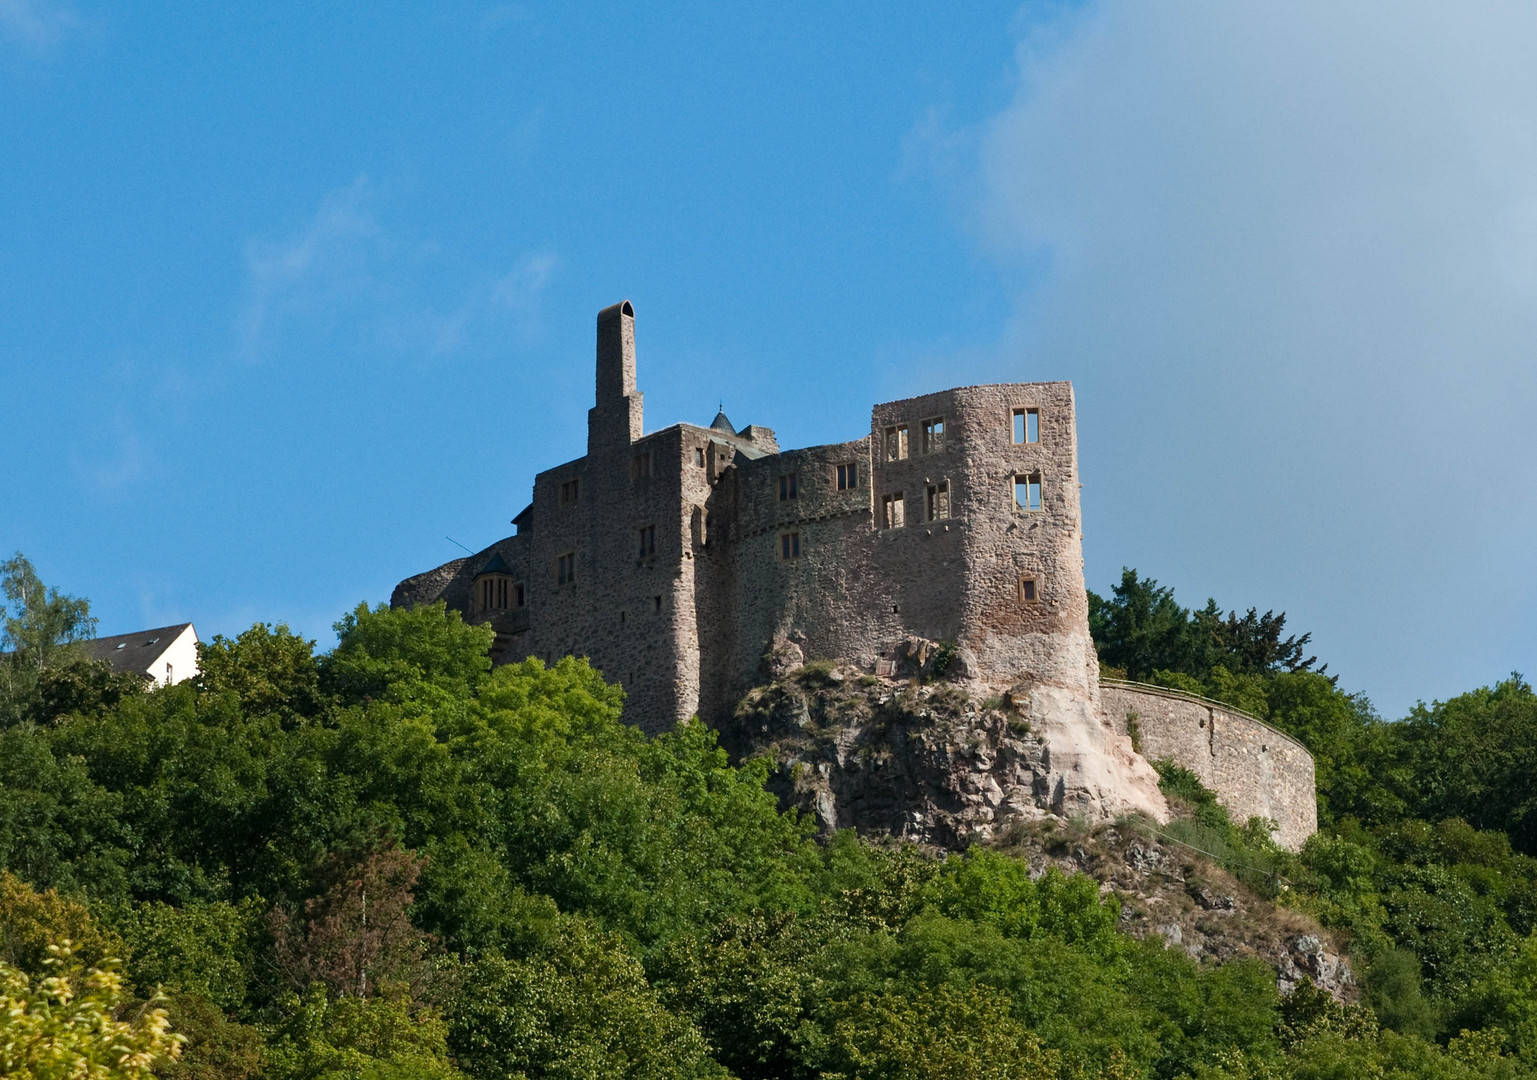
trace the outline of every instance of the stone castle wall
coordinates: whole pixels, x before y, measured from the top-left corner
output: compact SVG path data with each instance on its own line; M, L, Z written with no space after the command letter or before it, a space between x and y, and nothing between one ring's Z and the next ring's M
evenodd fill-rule
M1115 706L1101 708L1097 661L1088 628L1073 391L1066 381L962 387L873 406L869 433L851 441L781 451L770 429L751 426L738 431L721 415L708 428L680 423L646 435L636 376L634 311L626 301L598 313L596 401L588 413L588 454L537 474L531 504L513 519L519 531L478 553L400 582L391 604L443 603L496 630L495 661L583 656L626 690L625 717L653 734L695 714L720 725L747 691L763 681L765 654L791 642L806 660L838 660L875 673L911 639L951 643L972 688L1028 688L1031 721L1051 747L1052 804L1112 814L1129 809L1166 813L1153 772L1126 741L1125 713L1146 713L1139 732L1150 755L1175 757L1231 801L1238 817L1259 813L1312 832L1311 759L1249 730L1255 722L1235 714L1205 721L1173 697L1134 709L1120 700L1142 690L1119 688ZM1038 483L1039 505L1020 506L1014 485L1023 477ZM1031 413L1030 438L1015 439L1015 413ZM1297 796L1305 765L1308 784L1306 818ZM901 524L888 508L900 496Z
M1149 760L1170 759L1196 774L1215 794L1239 824L1256 815L1273 820L1279 826L1274 836L1281 845L1295 851L1317 830L1316 782L1313 757L1299 742L1260 720L1217 702L1161 687L1107 680L1101 684L1100 701L1103 714L1120 734L1132 734L1141 754Z

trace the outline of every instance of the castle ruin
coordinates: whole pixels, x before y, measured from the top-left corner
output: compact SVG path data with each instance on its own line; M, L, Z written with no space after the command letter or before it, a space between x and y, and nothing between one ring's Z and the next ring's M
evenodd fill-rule
M1152 769L1133 748L1124 720L1102 714L1097 659L1088 628L1072 384L1063 381L962 387L874 406L869 432L852 441L781 451L771 429L752 424L737 431L722 413L707 427L681 423L646 434L636 372L635 313L627 300L597 316L596 403L589 413L587 455L537 474L531 503L513 518L516 534L397 585L391 603L401 607L437 601L495 629L494 661L583 656L626 690L626 718L653 734L694 715L719 724L776 659L837 659L878 676L892 675L906 652L944 642L956 674L977 687L1029 687L1031 722L1050 741L1052 781L1047 810L1105 816L1137 809L1161 819L1167 812Z

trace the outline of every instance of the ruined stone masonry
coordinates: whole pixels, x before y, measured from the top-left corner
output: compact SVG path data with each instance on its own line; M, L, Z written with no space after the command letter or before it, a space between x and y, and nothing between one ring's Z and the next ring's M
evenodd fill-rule
M916 653L944 649L951 677L979 693L1010 688L1043 748L1038 810L1108 818L1132 810L1167 817L1155 772L1133 746L1124 718L1103 712L1096 657L1086 620L1073 391L1066 381L972 386L874 406L870 431L854 441L781 451L772 430L752 424L738 431L722 413L707 428L683 423L646 434L637 382L634 309L627 300L597 314L596 404L588 414L588 454L536 475L531 503L515 516L516 535L398 584L390 602L399 607L439 601L496 631L495 661L580 655L626 688L626 718L653 733L696 714L716 726L729 723L736 703L770 676L808 660L836 660L883 679ZM1274 807L1312 799L1310 790L1265 802Z

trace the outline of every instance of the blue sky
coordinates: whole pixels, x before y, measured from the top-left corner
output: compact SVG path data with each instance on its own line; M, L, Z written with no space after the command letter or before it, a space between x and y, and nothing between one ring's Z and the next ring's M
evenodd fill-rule
M785 446L841 440L866 431L870 403L969 382L1071 378L1077 386L1088 580L1104 591L1128 564L1175 586L1184 603L1285 609L1351 689L1365 690L1387 715L1529 668L1537 638L1532 417L1537 400L1537 18L1510 5L1286 4L650 5L117 5L0 0L0 552L25 551L50 583L91 598L104 634L192 618L204 637L283 620L328 646L332 621L359 600L382 601L399 578L505 535L536 470L580 454L592 391L593 313L623 296L635 303L648 428L714 415L774 426Z

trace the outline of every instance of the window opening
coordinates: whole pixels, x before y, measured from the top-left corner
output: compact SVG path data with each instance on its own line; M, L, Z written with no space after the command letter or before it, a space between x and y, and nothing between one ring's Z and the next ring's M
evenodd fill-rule
M1039 442L1039 410L1035 408L1021 408L1013 410L1013 442L1017 444L1035 443Z
M798 532L789 532L780 535L781 553L781 559L786 560L797 559L800 555L800 536Z
M950 518L950 498L947 481L928 486L927 493L927 513L929 521Z
M1042 488L1041 475L1038 471L1025 475L1017 475L1014 480L1014 496L1016 509L1028 511L1038 511L1042 509Z
M793 472L779 476L779 501L785 501L798 498L798 474Z
M559 501L561 505L570 505L575 503L578 499L579 488L577 479L574 478L561 483Z
M1038 600L1037 582L1035 578L1027 576L1020 579L1019 588L1019 596L1021 601L1027 603L1034 603Z
M558 567L557 584L561 586L575 581L575 556L574 552L561 555L558 559Z
M643 557L655 554L655 525L648 525L638 529L639 539L639 556Z
M838 490L851 490L857 487L857 465L853 463L837 465L836 474L836 485Z
M525 598L524 585L520 583L514 585L514 591L515 607L520 608L525 607Z
M662 609L663 603L663 598L660 594L654 597L654 611L659 613Z
M905 520L903 498L902 492L884 496L882 506L882 527L888 529L903 527Z
M886 461L905 460L909 456L908 429L906 425L898 425L886 428Z
M694 448L693 453L694 466L699 467L704 467L705 463L705 456L703 448Z
M631 479L637 479L648 478L651 474L651 453L647 451L633 456L631 463Z
M943 418L935 418L922 422L922 453L929 454L940 452L944 447L944 440L945 422Z

